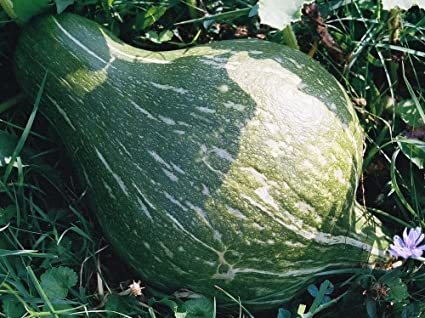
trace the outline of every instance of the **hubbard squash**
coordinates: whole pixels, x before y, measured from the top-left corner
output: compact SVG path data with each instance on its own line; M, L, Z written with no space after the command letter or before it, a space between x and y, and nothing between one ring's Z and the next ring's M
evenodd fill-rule
M27 96L35 96L44 75L48 73L41 109L57 128L63 139L106 235L117 251L145 281L167 291L184 287L209 296L226 297L213 286L218 285L254 309L277 306L305 288L319 273L336 268L351 268L383 257L386 243L378 222L369 222L355 203L355 193L362 165L363 133L350 100L338 83L324 68L304 54L280 45L258 40L225 41L169 52L150 52L127 46L94 22L72 14L46 16L28 25L20 39L16 54L17 76Z

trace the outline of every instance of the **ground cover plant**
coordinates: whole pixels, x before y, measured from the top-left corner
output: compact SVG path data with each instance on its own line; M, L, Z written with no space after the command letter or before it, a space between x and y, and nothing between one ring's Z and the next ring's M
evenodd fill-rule
M321 62L343 85L355 104L367 137L367 147L364 157L363 176L357 199L385 223L390 235L401 235L407 227L405 237L395 239L392 254L396 256L378 267L352 271L323 273L317 277L317 283L277 310L255 314L259 317L338 317L342 315L364 317L421 317L424 311L423 262L420 258L421 230L425 225L423 218L425 195L424 182L425 136L423 103L424 99L425 13L420 7L385 10L382 3L373 1L320 1L315 5L306 5L290 30L279 31L259 22L258 12L262 8L252 1L170 1L56 1L49 9L71 11L95 20L132 45L153 50L175 49L195 44L234 38L254 37L296 46ZM171 295L164 295L141 282L119 260L103 238L95 218L85 204L85 192L72 177L71 165L55 132L38 108L43 89L36 100L23 100L13 79L13 48L20 29L4 12L0 10L0 128L0 174L0 298L3 317L62 317L71 316L116 317L211 317L252 316L241 305L240 312L225 312L210 299L184 291ZM239 295L229 295L237 304Z

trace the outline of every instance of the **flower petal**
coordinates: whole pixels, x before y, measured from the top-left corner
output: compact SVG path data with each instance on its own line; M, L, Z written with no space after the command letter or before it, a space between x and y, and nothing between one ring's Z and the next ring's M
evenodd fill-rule
M388 251L390 254L396 257L404 257L405 254L404 249L404 248L397 245L391 244L390 243L390 247Z
M394 243L394 245L402 247L406 246L405 245L405 244L403 240L400 236L396 235L395 235L393 239Z
M403 241L407 244L409 241L409 236L411 232L411 230L409 230L409 234L408 235L407 228L408 227L406 227L403 232Z
M420 237L422 233L420 227L418 227L410 229L408 237L409 237L409 242L407 242L405 243L410 245L408 246L414 247L412 246L417 244L417 241Z
M423 250L421 249L416 248L411 250L411 255L413 258L417 258L422 256L423 252Z

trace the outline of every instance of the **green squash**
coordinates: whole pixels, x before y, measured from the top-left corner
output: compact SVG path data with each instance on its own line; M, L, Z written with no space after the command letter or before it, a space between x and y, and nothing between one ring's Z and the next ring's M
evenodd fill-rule
M301 291L321 273L331 269L361 266L384 256L386 241L377 222L368 222L354 199L362 164L363 134L354 110L346 94L334 78L316 62L302 53L280 45L258 40L224 41L182 50L156 53L137 49L124 44L94 22L70 14L57 17L50 16L34 21L23 33L16 52L17 76L25 92L33 99L47 71L47 81L41 108L57 128L62 137L105 233L116 250L146 282L167 291L184 287L224 301L228 298L214 286L219 286L253 309L275 307Z

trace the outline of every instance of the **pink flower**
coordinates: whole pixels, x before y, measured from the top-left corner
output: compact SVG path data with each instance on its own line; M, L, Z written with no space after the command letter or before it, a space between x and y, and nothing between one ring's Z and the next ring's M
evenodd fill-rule
M407 233L407 228L404 229L403 234L403 238L397 235L394 236L393 240L393 244L390 244L389 252L392 256L399 257L406 259L410 257L414 258L418 258L422 256L422 254L425 249L425 245L418 246L423 240L425 236L422 232L420 227L409 229L409 233Z

